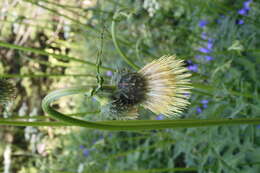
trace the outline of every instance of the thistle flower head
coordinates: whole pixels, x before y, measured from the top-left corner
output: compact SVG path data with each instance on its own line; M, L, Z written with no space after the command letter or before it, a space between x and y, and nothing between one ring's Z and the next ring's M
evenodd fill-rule
M15 89L13 85L7 80L5 79L1 79L0 77L0 104L4 104L11 100L15 95Z
M110 96L111 102L108 107L108 109L110 113L110 118L121 119L133 119L137 117L138 116L137 109L137 105L144 99L145 91L143 90L144 86L143 80L145 80L136 72L131 72L127 70L120 70L113 79L113 83L116 83L117 87L117 90ZM103 112L107 112L106 108L105 111Z
M137 115L137 106L140 105L148 109L157 114L163 114L166 116L175 116L182 112L189 103L188 99L191 87L189 78L191 74L187 72L189 71L184 67L184 62L181 60L177 60L175 56L164 56L156 60L155 60L145 66L137 72L125 72L121 74L117 81L117 88L116 92L112 96L111 109L113 113L117 112L122 113L131 113L135 119Z

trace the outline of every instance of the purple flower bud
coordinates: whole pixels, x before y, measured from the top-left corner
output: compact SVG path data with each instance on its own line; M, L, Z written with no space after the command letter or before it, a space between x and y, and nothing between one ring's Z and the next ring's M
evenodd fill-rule
M257 128L260 129L260 125L258 125Z
M82 145L79 146L80 149L84 149L85 147Z

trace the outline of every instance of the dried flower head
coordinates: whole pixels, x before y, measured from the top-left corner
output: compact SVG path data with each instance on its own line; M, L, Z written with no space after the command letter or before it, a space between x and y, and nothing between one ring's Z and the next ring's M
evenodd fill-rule
M185 67L182 60L177 60L175 56L164 56L156 60L143 67L140 71L136 72L126 72L122 74L117 81L117 91L112 96L112 100L111 107L114 113L120 113L131 112L133 118L137 117L137 106L141 105L146 108L157 114L162 114L166 116L175 116L182 112L189 103L188 99L191 87L189 78L191 75Z
M4 104L11 100L15 95L15 89L13 85L6 79L1 79L0 77L0 104Z

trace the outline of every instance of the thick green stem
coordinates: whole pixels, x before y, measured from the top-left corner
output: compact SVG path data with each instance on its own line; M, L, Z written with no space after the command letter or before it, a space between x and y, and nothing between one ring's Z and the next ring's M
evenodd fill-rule
M131 61L132 60L128 58L121 50L119 46L116 38L115 24L116 16L115 18L116 14L113 18L113 20L111 26L111 33L113 42L115 47L117 51L126 63L134 69L138 71L141 68L135 64L133 63L135 62Z
M44 99L42 103L42 107L45 112L52 117L63 122L67 124L72 125L89 128L101 129L106 130L150 130L154 129L177 128L181 128L202 127L222 125L227 125L250 124L260 124L260 118L236 119L228 119L206 120L196 120L192 119L176 120L139 120L119 121L121 120L113 121L101 121L93 122L82 120L67 116L55 110L50 106L53 101L58 99L61 97L80 93L87 92L91 88L96 86L86 86L84 87L71 88L65 89L57 90L47 95ZM106 89L112 89L112 86L102 86Z

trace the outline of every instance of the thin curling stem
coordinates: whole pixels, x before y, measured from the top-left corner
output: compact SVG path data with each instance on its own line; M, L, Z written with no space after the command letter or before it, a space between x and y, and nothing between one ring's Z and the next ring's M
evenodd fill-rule
M115 22L116 18L116 14L115 14L112 21L111 28L112 39L115 47L117 51L126 63L130 66L137 71L141 68L135 64L134 63L134 62L129 59L121 50L118 44L116 37Z
M62 122L67 125L78 126L87 128L91 128L105 130L117 130L121 131L125 130L129 131L144 130L163 129L170 128L182 128L203 127L223 125L229 125L250 124L260 124L260 118L236 119L230 119L208 120L196 120L192 119L174 120L134 120L124 121L120 120L104 121L99 121L93 122L82 120L67 116L55 110L50 106L52 102L60 98L61 97L76 94L87 92L89 91L89 89L97 86L92 86L88 85L90 86L79 87L64 89L57 90L49 94L43 99L42 106L43 110L49 115L54 118ZM109 90L113 89L113 86L103 86L103 89L109 89Z

